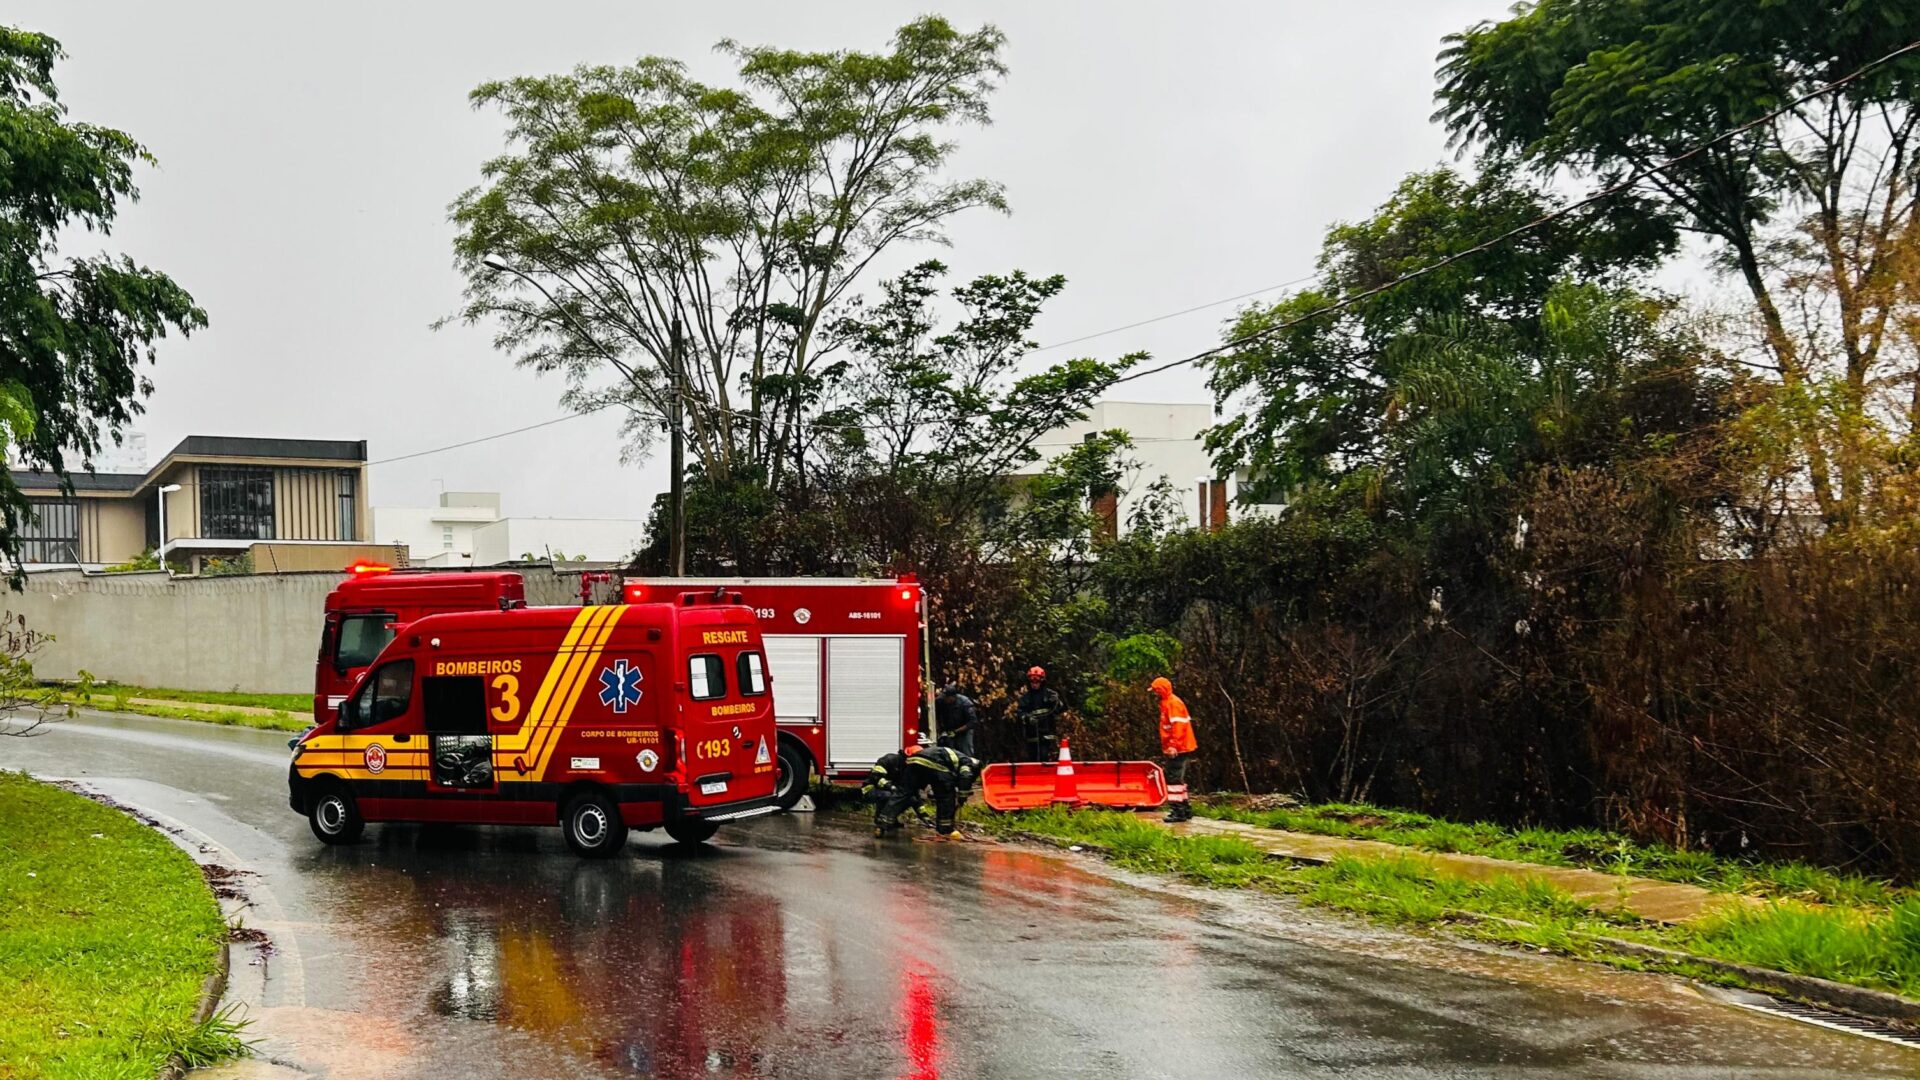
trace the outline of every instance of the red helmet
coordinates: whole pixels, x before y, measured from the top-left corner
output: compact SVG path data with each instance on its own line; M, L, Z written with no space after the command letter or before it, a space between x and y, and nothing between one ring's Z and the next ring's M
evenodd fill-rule
M1029 668L1027 672L1027 676L1029 680L1036 679L1044 680L1047 674L1044 668L1037 665Z

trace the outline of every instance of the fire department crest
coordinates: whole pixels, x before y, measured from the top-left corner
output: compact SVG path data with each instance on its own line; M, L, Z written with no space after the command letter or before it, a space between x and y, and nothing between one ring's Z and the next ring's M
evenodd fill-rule
M387 762L387 753L382 745L375 743L366 747L363 753L364 764L368 772L376 774L383 772Z
M600 671L599 678L601 687L599 698L601 705L611 707L616 714L623 714L630 705L637 704L642 696L641 688L642 674L640 670L631 666L627 660L621 659Z

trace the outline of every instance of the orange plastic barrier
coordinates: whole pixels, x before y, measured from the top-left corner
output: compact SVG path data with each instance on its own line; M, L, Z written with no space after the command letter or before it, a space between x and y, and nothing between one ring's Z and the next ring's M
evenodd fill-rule
M1078 798L1082 803L1122 808L1159 806L1166 800L1166 783L1160 766L1150 761L1075 762L1073 766ZM990 807L1000 811L1031 809L1050 805L1055 801L1057 764L1053 762L997 763L988 765L981 773L982 797Z

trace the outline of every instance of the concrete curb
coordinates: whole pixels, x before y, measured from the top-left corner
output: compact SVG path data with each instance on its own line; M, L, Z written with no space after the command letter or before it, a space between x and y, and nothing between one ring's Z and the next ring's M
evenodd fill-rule
M198 998L192 1017L193 1024L203 1023L216 1012L225 993L230 973L231 957L230 943L224 939L220 944L217 968L203 979ZM175 1051L157 1073L157 1080L182 1080L187 1071L184 1059Z
M1617 952L1662 962L1691 964L1738 977L1755 988L1824 1008L1897 1025L1905 1029L1920 1030L1920 1003L1894 994L1813 977L1746 965L1613 938L1595 936L1587 939Z
M1920 1031L1920 1002L1890 993L1809 976L1756 967L1610 937L1581 934L1580 939L1621 954L1663 963L1691 965L1739 978L1749 987L1833 1011L1892 1024L1907 1030ZM1075 841L1014 829L1008 836L1066 851L1078 847L1080 852L1105 857L1112 854L1108 846ZM1449 917L1469 922L1496 922L1518 926L1534 926L1520 920L1474 912L1450 911ZM1292 858L1270 851L1266 855L1273 860L1322 865L1325 861Z
M224 930L219 945L216 968L203 978L191 1020L196 1026L214 1015L227 988L231 966L231 914L218 895L212 896L221 915ZM205 866L183 836L176 830L162 825L150 815L77 781L63 780L52 782L58 787L128 816L137 823L160 834L186 854L196 869L204 872ZM170 1054L157 1073L159 1080L180 1080L187 1070L183 1057L177 1051Z

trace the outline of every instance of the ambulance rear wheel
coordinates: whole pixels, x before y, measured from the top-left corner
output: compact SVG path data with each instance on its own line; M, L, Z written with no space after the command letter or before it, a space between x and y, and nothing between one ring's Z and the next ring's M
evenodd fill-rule
M775 795L776 803L781 810L791 810L807 792L811 773L808 757L789 743L781 742L778 747L777 762L778 766Z
M590 792L574 798L564 810L561 823L567 844L577 855L590 858L610 857L622 849L628 839L628 830L621 817L618 808L608 796L599 792Z
M709 841L717 832L719 823L695 819L685 819L668 823L665 828L669 836L678 843L688 845L695 845Z
M321 788L314 793L309 811L310 828L316 837L325 844L334 845L353 843L363 834L365 825L352 795L343 785L335 783Z

